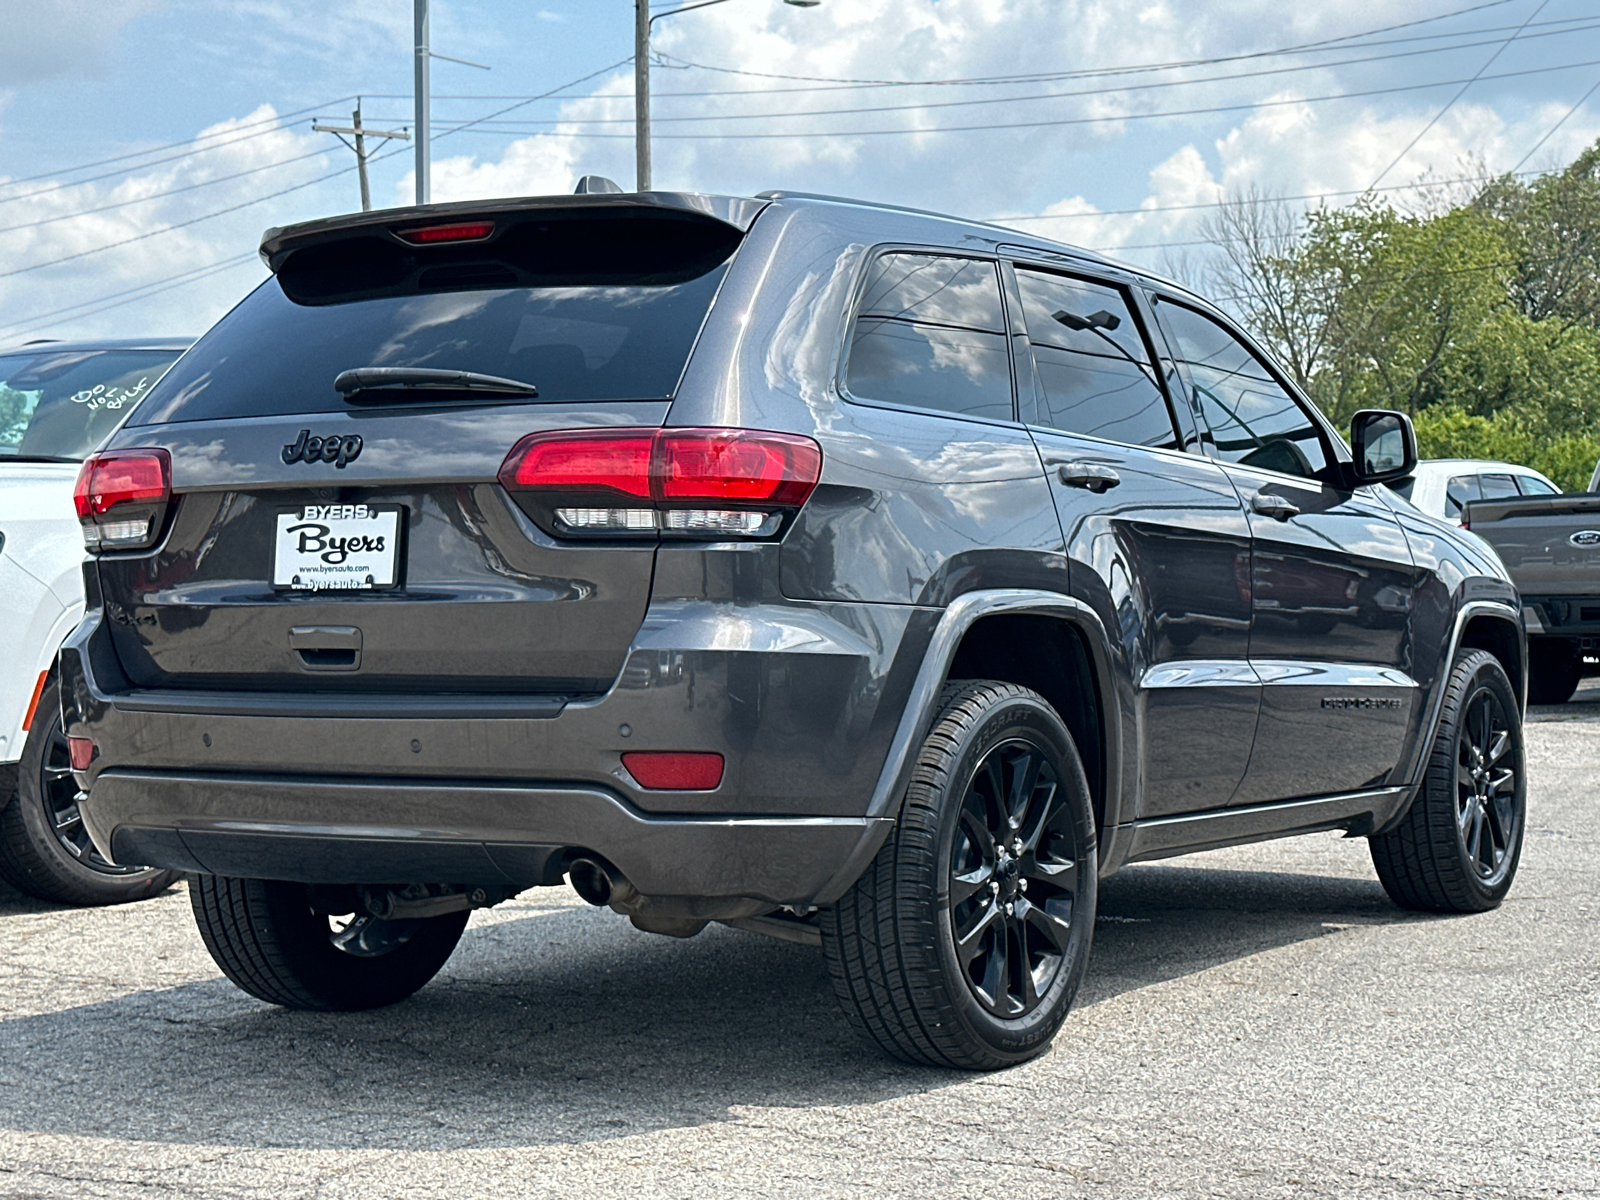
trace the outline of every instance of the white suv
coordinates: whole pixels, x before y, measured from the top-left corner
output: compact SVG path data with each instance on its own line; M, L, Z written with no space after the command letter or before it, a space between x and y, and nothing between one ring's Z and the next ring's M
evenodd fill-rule
M1392 486L1393 490L1426 513L1459 524L1463 507L1467 502L1479 500L1514 499L1525 496L1559 495L1562 489L1533 468L1498 461L1459 459L1440 459L1420 461L1413 476Z
M144 898L171 885L174 873L135 866L111 865L93 847L79 817L53 669L57 650L85 612L82 565L86 553L72 495L81 462L110 434L188 346L191 338L31 344L0 354L0 877L31 896L62 903L104 904Z

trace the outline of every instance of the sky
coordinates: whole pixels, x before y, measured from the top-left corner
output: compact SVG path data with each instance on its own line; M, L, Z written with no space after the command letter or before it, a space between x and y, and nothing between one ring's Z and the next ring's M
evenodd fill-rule
M1218 199L1254 189L1304 204L1340 204L1372 186L1399 206L1426 206L1485 172L1551 170L1600 138L1600 3L1591 0L1086 0L827 0L806 9L773 0L729 0L656 21L652 78L656 188L742 194L777 188L850 196L992 220L1162 269L1203 251L1201 223ZM255 251L264 229L359 208L354 154L312 120L347 124L358 95L368 127L408 131L413 124L411 0L0 0L0 347L38 338L199 334L267 275ZM488 68L433 61L433 200L568 193L582 174L602 174L633 188L632 0L431 0L432 49ZM392 140L374 149L371 193L378 208L413 202L412 143Z

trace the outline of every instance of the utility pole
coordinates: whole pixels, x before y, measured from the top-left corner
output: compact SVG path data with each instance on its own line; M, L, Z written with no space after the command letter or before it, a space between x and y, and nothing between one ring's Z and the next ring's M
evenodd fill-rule
M346 134L354 137L353 149L357 158L362 212L371 211L370 189L367 168L368 161L365 141L366 137L408 140L409 134L403 131L388 131L368 129L362 126L360 103L358 98L358 104L352 115L352 126L343 127L314 123L312 127L314 131L334 133L343 142Z
M415 56L414 90L416 143L415 148L415 197L417 205L427 205L430 199L430 141L429 118L430 94L430 61L428 0L414 0Z
M693 0L650 16L648 0L635 0L635 43L634 54L636 127L635 131L636 153L636 192L648 191L652 185L649 81L651 24L662 18L727 2L727 0ZM818 7L822 0L783 0L786 4L801 9ZM420 6L427 0L415 0Z
M636 192L649 191L652 184L649 76L650 34L651 21L648 0L635 0L636 15L634 60L635 74L636 138Z

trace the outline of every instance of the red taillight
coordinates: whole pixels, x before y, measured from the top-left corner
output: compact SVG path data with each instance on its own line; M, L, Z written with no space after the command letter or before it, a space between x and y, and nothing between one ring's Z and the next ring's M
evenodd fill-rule
M86 771L92 762L95 755L96 747L92 739L83 737L69 736L67 740L70 764L72 771Z
M431 225L395 231L398 237L413 244L432 244L446 242L476 241L486 239L492 234L495 227L493 223L478 221Z
M643 788L654 790L684 790L707 791L716 789L720 784L724 769L724 760L722 754L706 752L631 752L622 755L623 764Z
M655 435L649 430L628 430L599 437L587 432L562 432L530 435L517 444L503 464L499 476L503 484L510 489L608 493L647 499L651 496L650 471Z
M823 453L815 441L798 435L724 428L654 430L633 428L609 431L561 431L529 435L512 448L498 476L508 490L530 496L566 532L632 534L660 532L691 536L770 536L779 529L784 515L802 506L820 479Z
M820 476L821 452L816 443L805 437L739 430L706 430L664 431L658 438L660 498L667 501L710 501L751 502L796 508L805 502Z
M89 549L138 548L150 545L159 532L162 517L170 496L170 454L164 449L133 449L106 452L90 456L81 467L74 489L74 503Z

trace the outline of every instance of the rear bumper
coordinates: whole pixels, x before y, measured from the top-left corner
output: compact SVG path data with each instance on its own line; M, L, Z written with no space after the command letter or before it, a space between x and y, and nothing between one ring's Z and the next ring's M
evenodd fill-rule
M101 773L82 811L93 838L116 859L199 873L320 883L448 883L526 886L557 883L574 853L598 854L613 863L643 894L652 896L747 897L776 905L814 902L862 840L882 835L885 823L864 818L663 818L642 815L603 789L515 786L391 779L331 780L110 769Z
M1600 596L1570 596L1554 597L1522 595L1524 621L1530 637L1551 637L1579 641L1586 650L1600 647Z
M607 858L646 896L744 897L779 904L828 903L853 882L846 873L869 860L889 826L869 817L874 790L937 616L934 611L884 605L833 605L773 600L767 603L670 602L652 607L614 687L604 696L566 702L560 697L167 691L134 688L123 674L99 609L66 640L59 659L67 732L94 740L97 756L79 779L85 823L100 849L114 860L229 876L325 883L553 884L578 852ZM635 751L716 751L727 763L721 787L707 791L645 790L626 769L622 754Z

